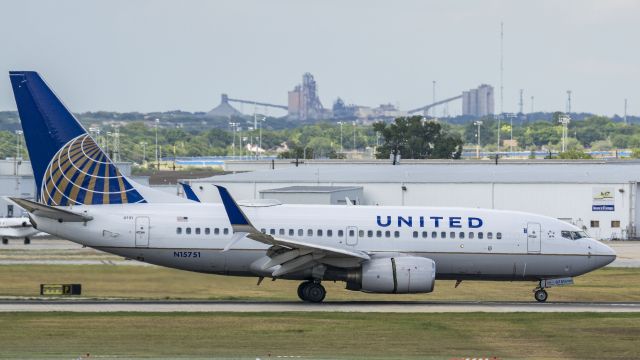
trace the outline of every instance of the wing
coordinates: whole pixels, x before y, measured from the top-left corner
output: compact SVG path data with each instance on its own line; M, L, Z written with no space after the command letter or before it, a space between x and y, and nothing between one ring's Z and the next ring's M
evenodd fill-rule
M366 252L357 250L334 247L286 238L274 236L260 232L253 226L242 210L224 187L216 185L220 194L222 201L232 226L234 234L232 241L225 247L224 251L228 250L236 243L245 237L272 246L267 255L270 259L261 265L262 270L270 269L279 265L272 273L273 278L303 269L316 263L324 263L340 267L348 267L355 266L361 262L371 258Z

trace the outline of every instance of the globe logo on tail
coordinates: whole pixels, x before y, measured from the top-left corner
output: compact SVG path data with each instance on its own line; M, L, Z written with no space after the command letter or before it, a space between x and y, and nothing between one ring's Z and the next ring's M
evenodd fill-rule
M128 181L89 135L85 133L71 140L60 149L51 160L44 174L41 191L41 202L49 205L58 206L101 204L118 204L146 202L140 194Z

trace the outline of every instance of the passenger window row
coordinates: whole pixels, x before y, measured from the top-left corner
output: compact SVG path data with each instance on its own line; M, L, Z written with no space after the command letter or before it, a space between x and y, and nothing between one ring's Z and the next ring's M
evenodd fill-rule
M213 228L213 234L215 235L219 235L222 231L222 234L227 235L229 234L229 229L227 228ZM184 233L188 235L192 235L192 228L190 227L185 227L184 229ZM195 227L197 228L193 228L193 233L196 235L200 235L202 229L199 227ZM203 229L204 235L209 235L212 233L211 228L207 227ZM181 227L177 227L175 233L179 235L183 233L183 228Z
M413 231L413 238L449 238L453 239L457 238L462 239L466 238L471 239L477 238L482 240L485 235L483 232L467 232L425 231ZM364 230L358 230L358 237L362 238L366 237L371 238L400 238L400 231ZM301 237L305 235L305 229L276 229L272 228L268 230L262 227L261 232L266 234L286 236L297 236ZM320 229L315 230L311 229L306 229L306 236L329 237L333 237L335 233L338 238L344 237L345 234L343 230L339 230L335 231L331 229L324 230ZM205 227L203 231L205 235L209 235L213 232L214 236L221 233L225 235L229 234L229 228L214 228L211 232L211 228ZM188 227L184 227L184 233L188 235L192 235L192 230L195 235L200 235L202 229L199 227L194 228ZM350 228L347 232L349 237L355 237L355 230ZM183 233L183 227L177 227L175 232L179 235ZM493 232L486 232L486 239L493 239ZM496 232L496 239L502 239L502 232Z
M331 237L335 236L340 238L345 236L345 230L319 229L296 229L282 229L269 228L271 229L262 228L261 232L265 234L287 236L297 236L301 237L306 235L308 237L316 236L319 237ZM399 238L400 236L400 231L383 231L379 230L374 232L373 230L358 230L357 237L362 238L367 237L371 238L375 237L382 238L392 238L390 237ZM356 237L356 229L348 229L346 234L350 237Z
M469 232L467 233L463 231L458 232L452 231L448 232L444 231L439 232L437 231L424 231L420 232L415 230L413 233L413 238L420 238L418 237L427 238L448 238L453 239L457 238L461 239L465 239L465 237L469 239L473 239L477 237L477 239L484 239L485 233L483 232ZM486 239L493 239L493 232L486 232ZM502 232L498 232L494 235L498 240L502 239Z

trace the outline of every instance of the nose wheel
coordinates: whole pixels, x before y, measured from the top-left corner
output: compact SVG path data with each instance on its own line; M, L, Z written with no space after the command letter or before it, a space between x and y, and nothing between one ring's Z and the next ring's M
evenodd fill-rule
M319 303L323 301L326 295L326 291L324 287L318 282L310 281L305 281L299 285L297 292L300 299L306 302Z
M534 294L534 298L539 302L546 302L546 301L548 297L548 293L543 289L537 289Z

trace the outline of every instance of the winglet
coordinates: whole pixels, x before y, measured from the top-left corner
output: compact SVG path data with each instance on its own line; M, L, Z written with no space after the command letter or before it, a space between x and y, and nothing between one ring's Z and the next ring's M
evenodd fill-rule
M225 187L214 185L218 190L224 206L228 216L234 232L258 233L257 229L252 225L242 210L237 204L228 191Z
M190 185L186 183L181 182L179 183L183 188L184 192L187 199L197 202L201 202L200 200L195 193Z

